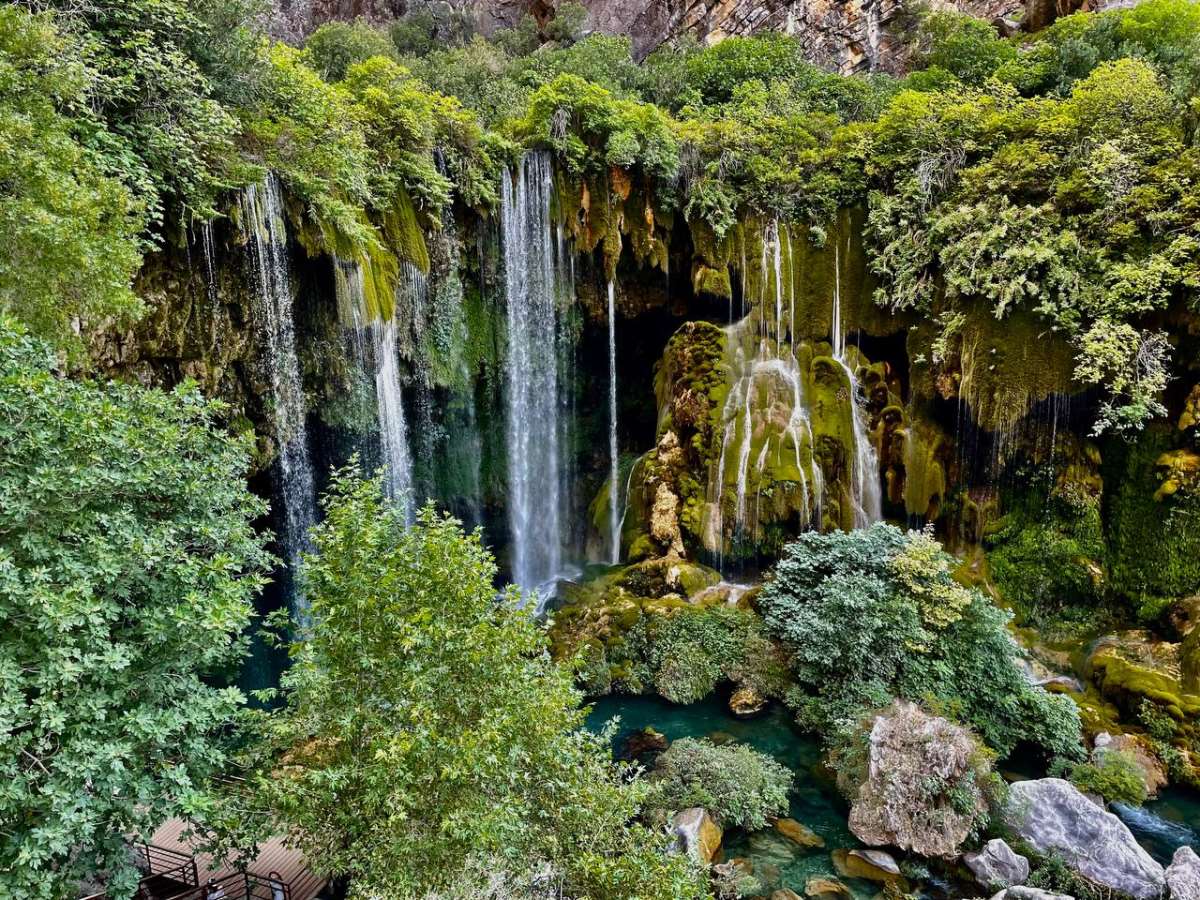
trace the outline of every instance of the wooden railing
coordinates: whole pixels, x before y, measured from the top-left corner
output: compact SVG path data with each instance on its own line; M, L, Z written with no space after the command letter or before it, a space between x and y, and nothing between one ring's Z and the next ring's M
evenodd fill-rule
M146 886L154 900L256 900L292 900L291 886L283 881L248 872L232 873L200 885L195 858L178 851L147 843L130 843L130 848L136 859L137 868L144 874L139 884ZM107 900L107 892L101 892L84 897L79 900Z
M216 898L223 900L292 900L290 885L282 881L263 877L252 873L233 873L172 895L162 900L212 900Z
M171 891L169 885L184 886L185 890L199 887L198 871L194 858L187 854L168 848L144 842L130 842L128 846L133 857L135 865L142 874L139 885L160 885L167 891ZM108 896L106 890L80 898L80 900L107 900ZM159 890L153 896L162 896L164 890Z

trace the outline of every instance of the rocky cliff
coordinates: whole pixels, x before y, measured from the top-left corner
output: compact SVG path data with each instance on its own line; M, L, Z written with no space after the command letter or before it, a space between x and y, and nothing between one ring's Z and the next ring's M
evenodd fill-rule
M635 56L641 58L666 41L689 35L708 44L729 37L775 30L794 35L804 43L813 62L844 73L867 71L897 72L905 66L904 35L911 26L911 3L904 0L585 0L587 29L631 36ZM294 41L326 21L362 18L381 24L423 9L448 24L456 14L465 14L484 35L515 24L528 13L545 25L565 0L275 0L275 33ZM933 0L936 7L959 10L989 21L1004 19L1014 23L1025 16L1042 28L1059 14L1079 8L1081 0L1028 0L1028 14L1024 0Z

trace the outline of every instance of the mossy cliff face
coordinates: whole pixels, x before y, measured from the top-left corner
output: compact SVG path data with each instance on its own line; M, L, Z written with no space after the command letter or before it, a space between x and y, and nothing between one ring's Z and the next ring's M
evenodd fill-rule
M901 420L896 384L883 364L874 365L854 348L848 348L844 362L833 357L828 343L786 342L771 333L755 313L733 326L722 328L703 322L688 322L671 339L658 366L656 385L659 413L657 445L640 459L630 474L630 497L623 538L630 557L711 555L723 558L771 555L786 539L808 528L850 528L854 526L854 456L858 449L854 423L854 390L848 368L863 387L870 430L862 438L878 448ZM599 528L607 505L599 498L591 506Z

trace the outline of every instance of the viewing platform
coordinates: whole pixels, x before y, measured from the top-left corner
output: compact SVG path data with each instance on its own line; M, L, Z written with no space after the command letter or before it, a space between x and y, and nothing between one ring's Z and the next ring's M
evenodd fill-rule
M162 825L147 843L131 843L129 848L143 874L135 900L279 900L318 900L326 883L309 869L301 852L285 846L282 838L272 837L258 846L256 854L243 871L196 850L185 834L189 825L181 819L172 819ZM105 900L107 893L90 894L80 900Z

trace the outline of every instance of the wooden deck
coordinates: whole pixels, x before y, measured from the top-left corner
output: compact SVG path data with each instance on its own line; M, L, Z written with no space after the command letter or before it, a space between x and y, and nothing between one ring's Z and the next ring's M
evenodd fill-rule
M278 873L280 880L289 886L289 900L315 900L326 882L309 870L302 853L284 846L282 838L272 838L258 846L258 853L248 867L249 872L264 879L273 872ZM173 819L161 826L150 839L151 844L190 855L195 859L200 884L204 885L209 879L219 879L237 872L232 866L216 863L208 854L197 853L182 835L188 826L181 820Z

